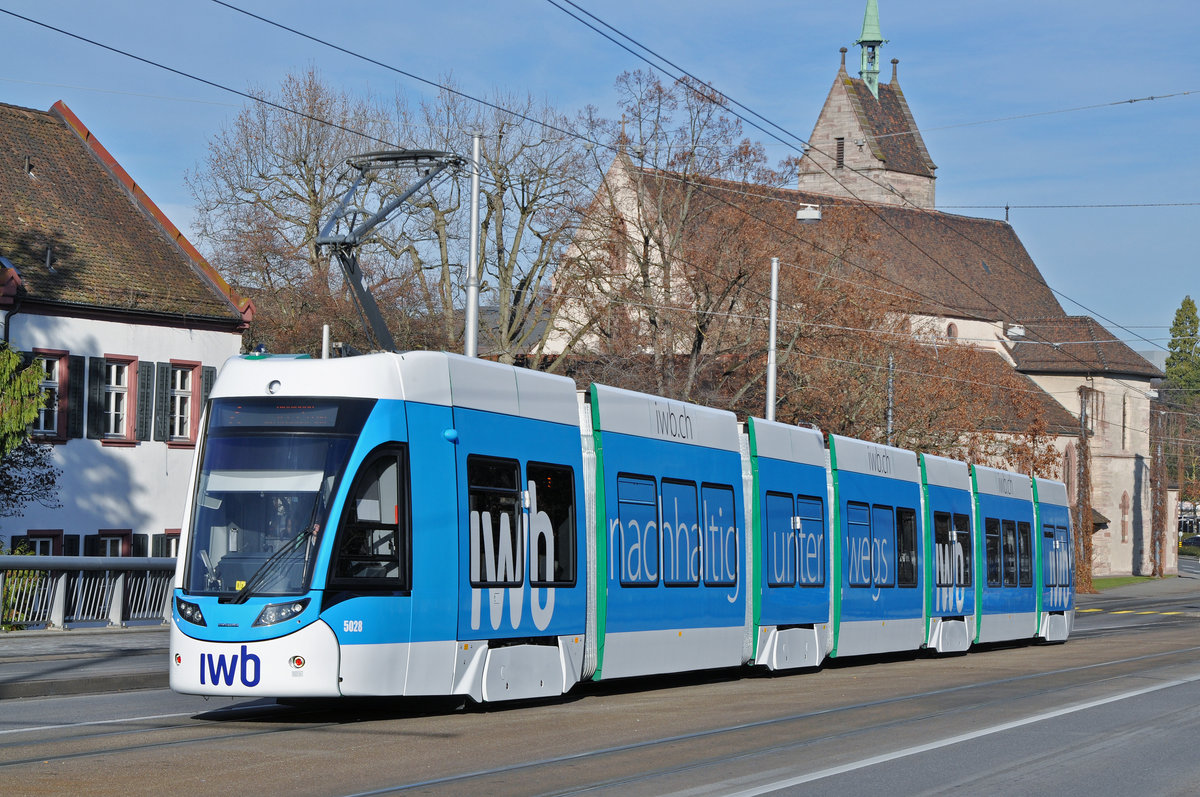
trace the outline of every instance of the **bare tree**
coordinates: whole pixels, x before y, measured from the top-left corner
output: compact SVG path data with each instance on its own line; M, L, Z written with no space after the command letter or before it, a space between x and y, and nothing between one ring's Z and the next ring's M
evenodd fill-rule
M366 340L338 273L314 241L348 183L347 158L365 151L404 148L470 153L470 130L483 132L483 245L479 256L485 299L496 309L484 318L489 353L508 363L539 349L549 307L544 287L570 234L582 186L582 147L560 132L567 124L554 110L527 98L497 97L486 111L450 89L419 103L398 94L389 104L354 97L327 86L313 69L287 78L277 93L254 92L268 102L249 105L211 141L205 166L187 177L199 208L200 237L220 269L258 301L259 315L252 336L278 350L313 351L320 338L320 323L332 322L339 339L361 344ZM469 211L463 179L442 181L417 193L367 240L358 255L368 285L401 347L457 349L461 341L461 309ZM398 170L371 172L356 200L362 209L376 209L371 200L412 180L413 174Z
M313 69L286 77L277 93L256 89L251 93L269 102L251 103L211 139L205 165L186 177L197 203L199 236L218 269L256 299L261 313L251 336L281 350L312 350L311 341L319 340L321 319L348 325L350 315L337 293L341 281L329 271L329 258L314 245L318 230L344 186L340 182L348 156L369 149L378 149L388 133L380 113L368 103L332 90ZM338 331L352 340L349 326Z
M694 82L664 83L646 72L632 72L617 78L623 114L620 124L586 116L582 124L592 139L609 141L618 154L587 211L572 253L570 273L555 281L555 289L571 306L563 311L558 332L564 348L580 340L609 362L599 373L615 369L658 393L695 401L703 397L706 374L717 361L742 349L746 340L725 334L735 327L728 321L761 270L752 235L711 237L706 232L725 231L730 224L754 223L752 219L734 214L714 189L712 180L771 182L762 148L743 138L739 121L722 111L722 98Z
M575 230L581 199L594 191L581 141L567 132L569 120L547 105L513 95L495 95L484 108L446 89L433 100L414 106L398 99L394 114L401 137L419 146L470 154L472 131L481 133L481 187L479 273L481 281L481 301L488 307L482 316L482 352L507 363L541 354L552 326L550 319L557 307L546 288ZM461 306L468 246L469 201L464 180L413 200L420 212L409 219L404 255L411 260L418 290L430 311L443 311L442 346L457 348L462 329L451 321L453 308Z

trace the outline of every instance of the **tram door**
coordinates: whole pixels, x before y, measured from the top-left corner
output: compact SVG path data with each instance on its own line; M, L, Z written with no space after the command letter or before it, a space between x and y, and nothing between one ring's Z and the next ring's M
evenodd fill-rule
M363 461L350 487L338 529L328 587L331 606L324 615L338 637L341 649L341 688L343 694L404 694L409 666L411 610L412 556L407 446L397 443L378 448Z

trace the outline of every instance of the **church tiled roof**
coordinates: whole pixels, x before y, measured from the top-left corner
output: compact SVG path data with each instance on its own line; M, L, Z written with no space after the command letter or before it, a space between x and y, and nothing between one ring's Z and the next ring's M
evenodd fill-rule
M1164 373L1130 348L1093 319L1086 316L1070 316L1045 320L1024 321L1025 337L1011 347L1011 354L1020 370L1029 373L1112 374L1161 379Z
M1020 323L1028 319L1065 318L1065 313L1011 226L1006 222L944 213L932 210L871 203L784 188L755 186L749 191L744 184L710 179L693 179L692 183L712 192L710 203L729 206L768 222L781 259L798 262L812 253L807 241L820 236L820 224L860 227L862 239L871 241L870 252L851 253L844 259L854 278L868 281L885 290L909 294L904 310L910 313ZM824 221L812 228L795 223L795 211L803 204L820 205ZM664 191L684 191L678 178L664 177L660 185ZM654 171L645 170L650 179L656 179Z
M1028 318L1052 318L1065 313L1009 223L908 207L860 203L810 196L806 201L818 201L832 219L843 213L852 216L875 238L880 260L881 276L910 290L916 297L910 312L998 321L1018 322Z
M252 318L254 306L221 278L61 101L47 112L0 104L0 253L19 274L22 301L190 319L235 328Z
M924 144L894 71L891 83L878 84L878 99L873 95L865 82L848 74L843 65L836 78L844 86L859 123L865 133L872 153L888 170L932 178L936 168Z

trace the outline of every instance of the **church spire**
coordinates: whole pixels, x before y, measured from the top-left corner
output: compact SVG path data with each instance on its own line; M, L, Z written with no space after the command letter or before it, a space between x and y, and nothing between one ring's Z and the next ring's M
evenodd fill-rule
M860 76L875 98L878 99L879 66L879 49L885 42L881 33L877 0L868 0L864 17L862 31L859 38L854 44L861 47L861 59Z

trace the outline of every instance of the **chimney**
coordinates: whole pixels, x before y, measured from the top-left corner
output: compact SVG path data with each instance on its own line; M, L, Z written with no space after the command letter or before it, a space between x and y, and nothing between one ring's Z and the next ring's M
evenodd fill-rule
M893 68L892 73L891 81L894 85L897 81L897 68L899 62L897 58L892 58L891 63Z

